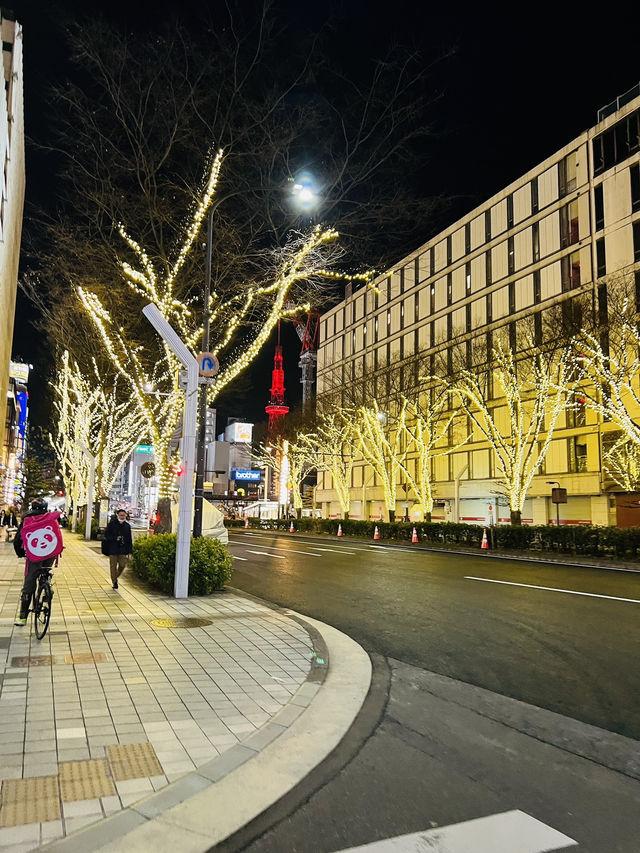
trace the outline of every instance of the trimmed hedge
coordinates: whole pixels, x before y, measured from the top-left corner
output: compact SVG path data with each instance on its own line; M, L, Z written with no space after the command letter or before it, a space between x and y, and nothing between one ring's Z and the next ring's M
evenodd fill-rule
M176 548L177 534L160 534L137 538L133 545L132 567L136 575L143 580L167 593L173 593L174 587ZM189 594L198 596L207 595L222 588L231 578L232 560L230 552L218 540L205 537L196 539L192 538L189 567Z
M603 557L613 557L635 560L640 560L640 528L597 527L581 525L506 526L486 527L492 548L516 551L540 551ZM343 535L372 539L377 525L381 540L410 541L415 526L421 542L442 546L457 545L480 548L484 526L460 523L428 522L396 522L301 518L293 521L296 532L331 535L335 536L341 523ZM291 519L263 519L249 518L249 529L260 529L289 530ZM224 522L229 527L244 527L244 520Z

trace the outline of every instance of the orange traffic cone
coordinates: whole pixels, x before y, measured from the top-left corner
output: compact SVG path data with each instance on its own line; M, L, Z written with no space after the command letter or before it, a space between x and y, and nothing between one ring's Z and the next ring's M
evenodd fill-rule
M343 535L341 524L339 524L337 534L338 537L342 537Z
M249 520L247 516L245 519L245 521L244 528L247 529L249 528Z
M489 545L486 528L483 529L483 534L481 544L481 549L489 549Z
M380 538L378 527L379 526L375 526L374 531L374 540L379 540Z
M290 525L290 529L289 529L292 534L295 530L293 520Z
M411 541L413 544L418 543L419 539L418 540L418 535L415 525L413 528L412 537Z

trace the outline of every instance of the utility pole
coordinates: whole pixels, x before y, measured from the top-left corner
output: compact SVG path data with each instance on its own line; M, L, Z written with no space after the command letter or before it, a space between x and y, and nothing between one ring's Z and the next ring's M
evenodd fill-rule
M203 384L200 388L199 407L199 425L197 449L193 536L198 539L202 535L203 503L206 445L207 385ZM203 333L202 350L206 352L209 348L210 331L209 326L209 309L211 282L213 219L214 210L211 208L208 219L206 253L206 261L204 291L203 320Z

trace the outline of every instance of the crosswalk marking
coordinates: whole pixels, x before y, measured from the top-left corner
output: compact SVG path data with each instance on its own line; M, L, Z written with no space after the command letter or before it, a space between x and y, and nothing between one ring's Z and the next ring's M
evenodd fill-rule
M344 850L339 853L427 853L474 853L543 853L561 850L578 845L576 841L519 810L507 812L421 832L399 836Z
M599 598L632 603L640 603L640 599L626 598L594 593L542 586L479 577L465 576L465 579L528 588L582 596Z

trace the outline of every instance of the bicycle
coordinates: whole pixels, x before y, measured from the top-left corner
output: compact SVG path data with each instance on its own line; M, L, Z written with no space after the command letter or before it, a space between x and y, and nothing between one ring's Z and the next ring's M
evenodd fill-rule
M36 636L38 640L43 639L47 631L49 625L51 614L51 605L54 592L51 585L53 574L50 568L42 568L38 575L36 584L36 588L33 599L33 607L30 612L34 612L34 624Z

